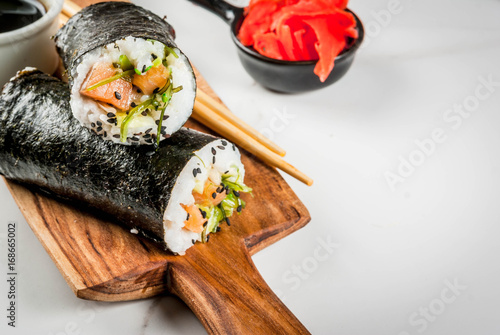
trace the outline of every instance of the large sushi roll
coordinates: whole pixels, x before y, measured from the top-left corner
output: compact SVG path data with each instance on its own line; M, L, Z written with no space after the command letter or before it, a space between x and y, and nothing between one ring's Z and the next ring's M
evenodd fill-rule
M35 185L53 194L106 212L128 227L132 233L138 233L155 240L175 253L182 254L197 241L206 242L210 233L218 231L219 224L229 223L230 216L241 211L246 203L239 197L250 190L244 183L245 169L241 162L238 149L228 141L195 131L183 128L161 143L157 149L150 146L121 146L102 140L80 125L72 115L69 102L70 92L66 84L57 79L33 69L26 69L6 84L0 98L0 174L17 181Z
M127 2L103 2L86 7L70 19L58 32L55 37L56 45L67 73L71 90L71 105L74 116L85 126L104 139L123 144L156 144L161 140L166 139L181 128L191 114L196 93L196 82L194 73L188 59L174 43L175 31L167 22L148 10Z

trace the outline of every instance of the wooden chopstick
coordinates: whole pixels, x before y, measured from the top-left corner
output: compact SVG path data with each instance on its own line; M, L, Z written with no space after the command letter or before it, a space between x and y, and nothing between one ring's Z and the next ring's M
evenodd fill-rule
M71 17L81 10L81 7L72 1L68 0L64 0L62 11L62 13L68 17L69 18Z
M228 109L222 104L217 101L202 90L198 89L196 99L202 103L206 106L210 108L215 112L254 139L272 151L276 153L281 156L285 156L286 151L270 140L239 118Z
M267 164L279 169L309 186L313 185L313 180L309 177L285 161L280 157L285 155L285 151L251 127L232 113L223 105L201 90L197 90L197 95L192 115L193 118L220 134L257 157ZM72 16L80 10L79 6L69 0L65 0L60 20L64 23Z
M260 143L245 133L241 132L240 129L219 115L215 113L208 107L199 101L195 101L194 110L197 112L192 114L192 117L211 128L215 130L220 134L257 157L269 165L276 167L309 186L313 185L313 180L303 173L285 161L280 156L266 148Z
M62 14L59 14L59 19L61 26L65 24L69 19L64 13L60 13Z

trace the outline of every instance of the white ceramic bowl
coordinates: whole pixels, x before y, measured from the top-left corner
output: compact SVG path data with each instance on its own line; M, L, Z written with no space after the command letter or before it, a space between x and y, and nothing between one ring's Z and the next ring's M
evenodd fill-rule
M47 11L40 19L25 27L4 33L0 33L0 88L18 71L23 69L27 66L35 67L43 71L51 74L56 70L59 61L54 42L50 38L54 36L59 26L59 21L58 16L62 8L63 0L38 0L44 5Z

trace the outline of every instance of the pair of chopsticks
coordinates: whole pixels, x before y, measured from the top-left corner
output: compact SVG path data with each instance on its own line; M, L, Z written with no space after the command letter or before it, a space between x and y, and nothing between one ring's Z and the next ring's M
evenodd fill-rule
M235 115L221 103L198 88L192 116L193 118L205 125L260 159L267 164L279 169L309 186L313 185L313 180L309 177L288 163L282 158L286 152L281 148L240 119ZM65 0L60 18L61 23L65 23L82 8L70 0Z

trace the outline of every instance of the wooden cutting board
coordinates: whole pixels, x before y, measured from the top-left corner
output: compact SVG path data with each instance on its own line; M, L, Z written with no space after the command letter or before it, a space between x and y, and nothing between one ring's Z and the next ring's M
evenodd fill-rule
M177 256L159 249L151 242L140 238L115 223L66 203L62 203L34 190L8 180L4 180L31 228L57 266L70 287L79 298L102 301L122 301L147 298L166 293L174 294L183 300L198 317L210 334L309 334L306 329L270 289L258 272L251 259L251 255L302 227L310 220L308 211L276 170L265 165L243 150L242 160L246 169L246 183L253 188L254 197L246 196L247 206L241 215L236 215L231 220L231 226L222 225L222 231L211 235L209 243L204 244L198 243L188 250L185 256ZM201 75L197 73L198 87L218 99ZM211 131L191 119L186 126L206 132ZM74 1L83 6L98 1Z

